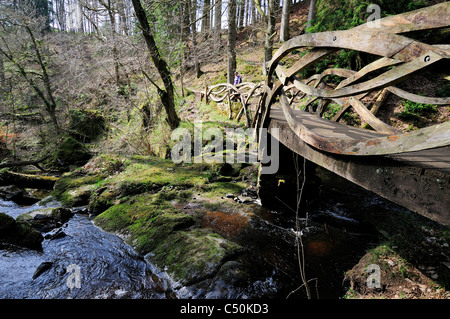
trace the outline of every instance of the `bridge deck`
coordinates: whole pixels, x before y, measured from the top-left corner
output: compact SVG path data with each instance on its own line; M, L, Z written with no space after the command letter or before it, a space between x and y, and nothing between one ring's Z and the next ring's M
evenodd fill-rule
M342 139L351 139L356 140L363 139L386 136L387 135L372 131L349 126L327 120L304 111L298 110L294 110L295 117L297 121L315 133L327 137L332 137ZM413 166L436 169L446 173L450 175L450 147L432 149L386 156ZM270 114L270 118L282 122L286 122L283 112L280 108L274 105L271 109Z
M290 127L279 108L272 107L270 113L270 120L268 124L269 133L282 144L308 160L327 169L368 190L409 209L441 223L450 226L450 178L450 147L432 149L386 156L364 156L342 155L325 152L311 146L298 137ZM327 137L338 137L344 139L355 139L368 138L382 135L378 133L331 122L301 111L295 111L296 119L308 128ZM279 131L273 131L275 127Z

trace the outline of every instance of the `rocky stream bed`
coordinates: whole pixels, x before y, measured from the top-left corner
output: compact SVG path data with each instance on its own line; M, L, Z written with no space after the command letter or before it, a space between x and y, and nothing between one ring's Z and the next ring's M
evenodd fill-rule
M8 206L10 202L3 202L0 224L3 244L1 249L2 279L1 298L295 298L307 298L299 268L297 247L300 239L304 253L305 273L313 298L448 298L449 262L449 231L412 213L348 184L324 172L306 186L314 190L308 198L307 210L299 216L299 230L295 218L295 210L282 203L275 209L260 206L256 192L256 167L252 165L179 164L153 157L124 158L111 155L99 155L82 167L63 175L56 184L50 196L36 204L26 207ZM367 289L368 264L379 264L381 271L381 288ZM69 265L77 265L82 274L80 288L67 287ZM399 228L399 217L405 225Z

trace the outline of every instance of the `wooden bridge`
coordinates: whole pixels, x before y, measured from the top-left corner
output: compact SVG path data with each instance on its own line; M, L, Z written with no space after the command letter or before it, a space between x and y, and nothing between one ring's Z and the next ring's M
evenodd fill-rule
M415 103L430 104L442 107L450 105L450 97L427 97L399 89L398 84L415 74L434 68L448 73L450 54L450 45L428 44L412 39L409 35L422 31L438 31L450 26L450 3L446 2L418 10L378 20L379 29L368 23L346 31L337 31L306 34L293 38L282 45L268 65L266 83L244 83L237 86L225 83L206 88L202 95L205 101L228 102L232 118L231 100L241 101L242 108L235 119L245 116L248 127L265 128L280 142L303 157L383 197L445 225L450 225L450 122L446 121L435 125L407 132L403 132L384 122L376 114L388 94L392 94ZM358 71L339 68L330 68L306 78L301 77L323 58L334 55L341 50L353 50L365 55L368 63ZM350 118L359 125L350 125L346 119ZM299 59L291 64L293 57Z

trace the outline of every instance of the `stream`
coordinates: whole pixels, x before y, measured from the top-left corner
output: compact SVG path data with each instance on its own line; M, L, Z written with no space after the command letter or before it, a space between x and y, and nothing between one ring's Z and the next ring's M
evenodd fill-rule
M176 287L164 273L154 267L116 235L107 233L96 227L85 213L77 213L61 228L67 236L42 242L42 252L8 245L0 246L0 299L64 299L68 298L83 299L122 299L213 298L272 298L285 299L289 294L291 298L307 298L303 289L296 289L302 285L296 247L297 233L294 213L288 209L276 211L269 210L254 203L248 206L253 216L251 226L244 229L238 236L240 242L245 242L249 252L238 257L236 261L245 268L246 277L234 279L230 282L208 280L191 287ZM343 295L343 274L355 264L368 248L377 243L377 235L359 223L355 217L360 211L374 209L387 212L395 207L376 196L354 188L347 188L345 194L333 193L333 189L326 190L324 197L309 208L309 217L301 217L303 245L306 263L306 275L313 297L338 299ZM0 200L0 211L15 218L19 215L42 207L38 203L29 207L21 207L11 202ZM41 265L48 265L47 269L33 279L36 269ZM44 207L58 207L59 203L49 201Z
M3 247L0 251L0 299L8 299L37 298L42 299L87 298L91 299L100 298L165 298L164 288L155 282L149 264L121 239L115 235L104 232L93 224L86 214L76 214L61 228L68 236L52 240L46 239L42 242L42 251L38 251L15 247ZM44 208L38 204L24 208L13 203L0 200L0 210L13 217L35 209ZM43 262L52 263L51 267L33 280L33 276L36 270ZM81 285L77 288L75 278L77 268L79 272ZM55 207L59 206L57 202L50 202L43 207Z

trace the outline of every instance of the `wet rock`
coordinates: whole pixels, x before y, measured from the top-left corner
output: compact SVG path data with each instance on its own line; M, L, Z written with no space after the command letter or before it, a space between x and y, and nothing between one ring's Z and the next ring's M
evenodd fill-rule
M239 245L225 239L221 236L213 232L209 229L196 229L192 231L185 231L175 232L167 238L159 243L151 256L146 257L151 262L159 266L167 266L167 272L177 281L184 285L190 285L210 277L217 273L224 262L234 255L238 254L242 249Z
M227 198L234 198L234 194L228 193L226 195Z
M72 208L72 213L75 214L88 214L89 212L88 208L83 206L79 207L76 207Z
M45 239L52 240L58 239L61 238L66 237L67 235L62 229L58 229L56 232L45 235Z
M32 277L33 281L35 279L48 270L52 267L53 263L51 262L42 262L37 268Z
M18 216L17 220L21 221L25 221L31 224L33 228L39 231L44 232L48 232L55 228L60 226L67 221L74 215L70 209L62 207L58 207L56 208L46 208L40 209L27 213Z
M29 195L27 192L22 189L21 189L14 185L10 185L8 186L4 186L0 187L0 197L6 200L12 201L17 204L27 206L32 205L37 202L39 201L39 199Z
M63 223L67 222L73 215L72 211L70 209L63 207L57 207L52 210L51 215L52 218L57 221Z
M40 249L42 248L41 244L44 238L41 233L35 230L28 222L15 220L10 216L0 212L0 242L12 244L28 248L35 249Z
M239 203L249 203L253 202L253 198L246 196L237 196L239 197L235 197L234 200Z

